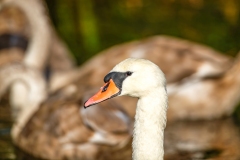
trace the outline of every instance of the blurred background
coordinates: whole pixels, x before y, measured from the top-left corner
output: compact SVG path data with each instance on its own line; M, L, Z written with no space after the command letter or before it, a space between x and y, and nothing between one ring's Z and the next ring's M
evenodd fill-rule
M237 53L240 47L240 0L234 0L171 0L167 1L161 0L114 0L116 1L106 0L46 0L48 6L51 18L58 32L68 45L74 57L79 65L100 51L106 48L120 43L155 35L164 34L183 38L208 45L226 54L233 56Z
M162 0L69 0L46 0L45 4L48 9L49 15L54 28L59 36L67 46L70 52L65 51L71 56L78 66L80 66L103 50L118 44L141 39L157 35L167 35L181 38L208 46L219 51L228 56L235 58L240 48L240 0L170 0L166 1ZM234 119L221 120L217 120L209 122L204 121L196 122L180 122L169 127L167 131L167 135L168 140L166 144L170 148L176 144L176 141L171 141L172 137L176 137L188 134L193 136L198 143L198 137L195 132L197 128L200 134L204 135L209 133L211 137L216 137L219 133L219 137L212 140L216 146L206 149L204 155L206 159L213 157L226 150L227 157L221 159L229 159L229 155L236 153L236 160L240 157L239 153L240 143L240 135L239 131L240 121L240 107L236 107L234 114ZM13 146L10 134L13 121L11 117L11 111L9 108L8 94L1 100L0 113L0 159L25 159L15 155L15 147ZM62 70L67 71L73 69L74 62ZM204 145L209 142L208 136L207 138L202 141ZM175 155L167 157L169 160L176 159ZM181 134L178 132L173 127L181 129ZM27 38L31 37L29 33L23 35ZM203 153L196 151L195 157Z

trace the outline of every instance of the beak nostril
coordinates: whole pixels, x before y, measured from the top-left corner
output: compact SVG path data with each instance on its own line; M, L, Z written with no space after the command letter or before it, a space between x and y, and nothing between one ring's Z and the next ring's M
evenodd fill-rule
M107 89L110 83L108 83L103 87L102 92L105 92Z

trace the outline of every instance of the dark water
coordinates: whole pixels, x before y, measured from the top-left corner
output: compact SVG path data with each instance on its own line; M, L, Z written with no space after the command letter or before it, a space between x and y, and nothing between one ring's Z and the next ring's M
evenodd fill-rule
M10 131L12 124L11 116L10 112L10 108L7 102L8 101L2 100L0 104L0 159L4 159L11 160L16 159L16 157L14 151L14 147L11 141L10 132Z

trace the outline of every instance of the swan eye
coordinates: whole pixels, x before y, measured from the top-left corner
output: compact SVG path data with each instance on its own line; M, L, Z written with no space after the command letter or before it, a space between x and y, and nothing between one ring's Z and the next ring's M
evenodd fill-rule
M132 72L128 71L126 73L127 76L131 76L132 74Z

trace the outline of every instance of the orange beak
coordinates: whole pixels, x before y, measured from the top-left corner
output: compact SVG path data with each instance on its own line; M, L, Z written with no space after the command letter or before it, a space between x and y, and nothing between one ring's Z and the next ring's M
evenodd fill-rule
M110 81L106 83L105 84L103 87L101 87L99 92L98 92L84 103L84 108L86 108L90 106L101 102L113 97L117 96L117 95L119 92L120 91L111 78Z

